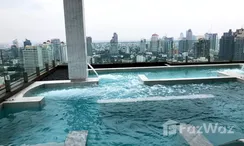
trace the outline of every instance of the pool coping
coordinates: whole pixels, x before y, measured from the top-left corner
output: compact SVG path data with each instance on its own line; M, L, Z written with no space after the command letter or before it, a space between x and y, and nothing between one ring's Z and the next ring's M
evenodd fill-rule
M244 83L244 75L237 73L229 71L224 71L226 72L218 72L219 75L224 76L232 76L236 78L238 82Z

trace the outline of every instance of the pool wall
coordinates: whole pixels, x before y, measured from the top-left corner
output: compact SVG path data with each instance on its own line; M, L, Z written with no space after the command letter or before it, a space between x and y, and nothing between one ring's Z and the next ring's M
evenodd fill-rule
M237 81L237 78L235 77L230 76L216 77L212 77L196 78L184 78L168 79L149 79L144 75L138 75L138 76L142 82L146 85L153 86L151 85L161 84L166 85L183 84L193 84L208 83L225 82L233 82Z
M228 71L226 72L219 72L218 74L222 76L231 76L236 77L237 81L243 83L244 83L244 75L237 73Z

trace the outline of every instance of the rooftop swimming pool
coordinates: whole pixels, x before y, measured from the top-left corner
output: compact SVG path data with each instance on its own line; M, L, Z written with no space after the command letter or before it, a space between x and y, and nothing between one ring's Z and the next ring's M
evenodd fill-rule
M244 111L244 84L237 82L207 84L197 84L166 86L162 85L146 86L138 79L138 74L151 73L146 70L139 72L121 72L104 74L100 75L99 85L94 85L87 87L73 87L63 88L59 87L51 88L37 88L27 93L25 98L32 96L45 96L46 105L40 110L23 111L15 113L4 111L4 116L0 120L0 144L5 145L38 144L52 142L64 142L65 138L70 131L81 130L89 130L87 146L95 146L140 145L159 145L157 146L165 145L169 146L174 145L189 145L179 134L168 136L163 136L163 124L170 119L183 123L194 125L199 125L203 123L218 123L224 126L234 126L234 134L204 134L209 141L215 145L218 145L226 142L244 137L244 119L243 115ZM98 103L98 100L123 99L145 98L186 95L193 95L196 94L213 94L214 98L191 99L171 100L165 100L154 102L113 103L109 104Z

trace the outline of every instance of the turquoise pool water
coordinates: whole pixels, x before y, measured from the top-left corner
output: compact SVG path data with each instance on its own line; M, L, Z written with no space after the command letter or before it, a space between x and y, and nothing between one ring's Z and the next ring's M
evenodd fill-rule
M139 81L137 76L141 72L132 73L114 73L101 75L99 85L82 88L58 88L49 89L41 88L28 93L27 96L45 96L46 105L42 110L30 111L24 111L16 113L5 113L5 117L0 119L0 144L5 145L13 144L13 145L46 143L51 142L63 142L69 131L80 130L89 130L88 141L88 146L115 146L119 145L138 146L146 146L151 145L160 146L165 145L169 146L174 145L187 145L187 142L178 134L167 137L163 136L163 123L170 119L180 122L194 125L198 125L204 123L218 123L224 126L234 126L235 134L229 135L213 135L205 134L209 141L216 145L232 140L244 137L244 119L243 115L244 111L244 88L243 84L236 82L216 84L200 84L165 86L161 85L149 86L145 86ZM208 99L182 100L171 100L167 101L120 104L114 104L106 105L96 103L100 99L108 99L139 98L137 97L148 98L158 96L187 95L192 94L213 94L216 98Z
M150 72L146 72L145 75L150 79L160 79L177 78L193 78L210 77L217 77L219 71L226 71L243 72L240 68L236 67L223 67L215 68L211 67L209 68L199 68L201 69L195 68L182 69L170 70L160 71Z

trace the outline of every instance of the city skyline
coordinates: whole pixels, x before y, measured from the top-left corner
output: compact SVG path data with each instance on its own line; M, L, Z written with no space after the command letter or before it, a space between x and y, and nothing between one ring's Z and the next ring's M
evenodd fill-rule
M243 27L244 21L241 16L241 0L235 0L231 1L223 0L209 1L211 0L197 2L190 0L184 2L177 0L167 1L167 5L173 7L163 7L165 3L158 0L148 1L149 0L131 1L127 0L121 1L116 1L106 0L102 1L90 0L85 0L86 24L86 31L87 36L92 36L94 42L102 41L102 42L110 40L110 34L116 32L120 35L120 41L137 41L143 38L150 39L151 34L156 33L161 37L165 36L177 38L179 37L181 32L185 33L186 30L191 29L195 35L203 35L206 33L218 33L219 36L228 29L235 31L235 28ZM62 0L54 0L50 1L46 0L35 0L37 1L25 0L20 2L16 0L11 0L7 1L2 1L0 8L0 15L4 23L1 24L0 31L0 43L8 43L17 38L20 42L26 38L30 39L34 42L41 42L47 38L60 38L61 40L65 40L63 8ZM234 7L230 6L235 3L239 3ZM178 6L174 4L178 2ZM208 12L209 9L213 11Z

